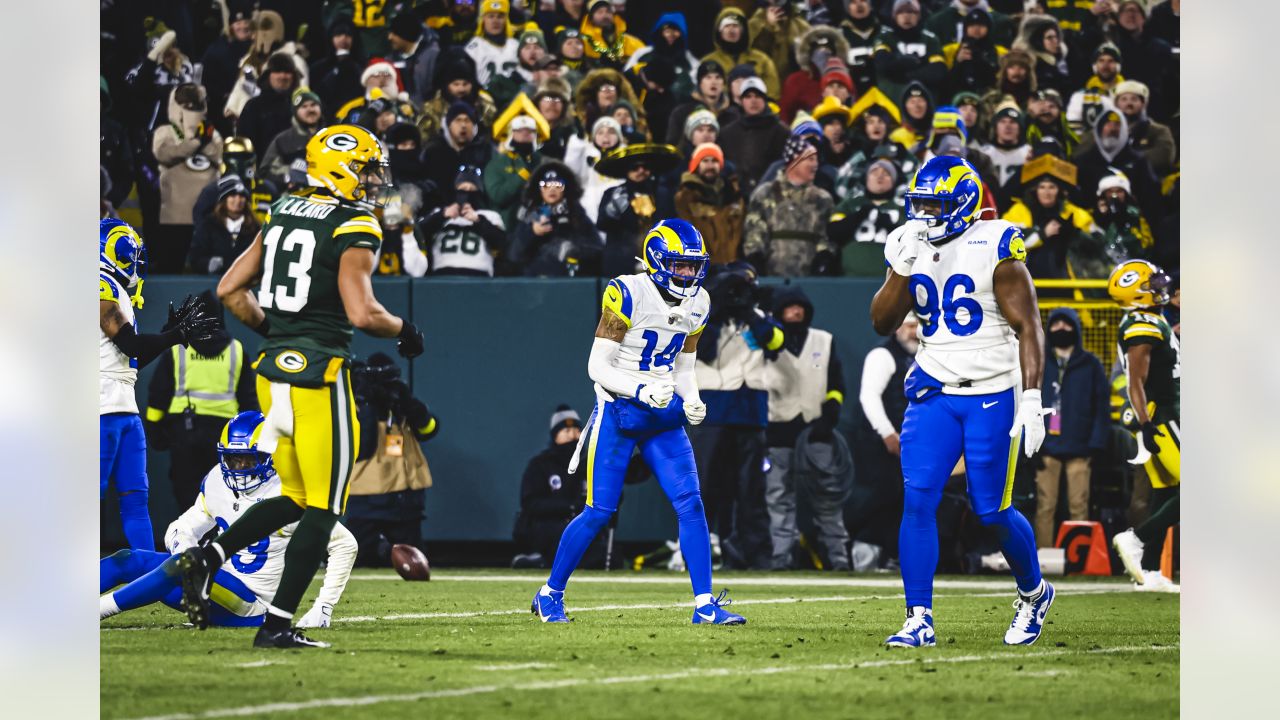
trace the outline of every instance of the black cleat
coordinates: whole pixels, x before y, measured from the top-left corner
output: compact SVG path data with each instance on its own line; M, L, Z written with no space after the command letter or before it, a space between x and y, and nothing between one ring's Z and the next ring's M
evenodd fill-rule
M198 546L186 549L178 558L178 568L181 574L182 599L180 605L187 615L190 622L199 629L203 630L209 628L210 604L210 587L215 569L209 561L202 547Z
M269 630L265 625L260 628L255 636L253 644L255 648L289 649L294 648L330 648L331 644L307 638L298 628L288 628L281 630Z

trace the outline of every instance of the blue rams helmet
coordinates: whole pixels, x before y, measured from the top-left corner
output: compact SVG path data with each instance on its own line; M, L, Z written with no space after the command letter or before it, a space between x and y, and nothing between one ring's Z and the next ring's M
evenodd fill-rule
M928 225L928 241L933 242L945 240L968 229L981 215L982 185L976 170L968 161L954 156L935 156L924 163L914 176L905 195L905 209L908 220L924 220Z
M141 287L147 274L147 254L143 240L134 228L127 223L115 218L107 218L100 221L100 270L109 274L126 288L132 290L131 300L135 307L142 307Z
M257 410L243 411L230 420L224 428L217 446L224 482L232 491L243 492L251 491L268 481L275 474L271 454L258 450L258 440L265 423L264 415Z
M665 219L656 224L649 232L644 241L642 263L651 280L661 288L676 297L687 298L695 296L707 275L710 259L700 232L687 221L680 219ZM691 272L691 274L676 274L677 268Z

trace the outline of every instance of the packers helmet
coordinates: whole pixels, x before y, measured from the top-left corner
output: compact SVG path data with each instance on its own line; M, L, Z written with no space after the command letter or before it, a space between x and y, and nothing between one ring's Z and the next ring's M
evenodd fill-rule
M925 221L928 226L928 241L933 242L943 241L968 229L980 217L982 200L982 185L977 172L969 162L958 157L945 155L932 157L914 174L905 196L905 211L908 219ZM940 208L921 209L922 203L938 203Z
M271 455L258 449L258 439L265 423L264 414L255 410L240 412L226 424L217 445L217 449L224 482L232 491L246 492L261 486L275 474Z
M644 241L642 263L650 279L661 288L676 297L686 298L695 296L707 275L710 259L700 232L691 224L681 219L667 219L659 222L648 233ZM676 274L677 265L682 265L687 269L692 270L692 274Z
M1154 307L1168 303L1170 299L1169 288L1172 282L1170 276L1153 263L1143 260L1129 260L1119 264L1113 269L1108 282L1108 292L1111 298L1126 309L1136 309Z
M141 293L143 282L147 274L147 254L143 239L130 224L115 218L105 218L100 221L100 270L110 275L127 289L133 291L130 296L132 304L141 309L143 302Z
M321 129L308 142L306 147L307 179L310 186L322 188L338 198L381 206L383 202L382 191L392 186L388 154L381 141L367 129L356 125L340 124ZM376 177L377 183L368 183Z

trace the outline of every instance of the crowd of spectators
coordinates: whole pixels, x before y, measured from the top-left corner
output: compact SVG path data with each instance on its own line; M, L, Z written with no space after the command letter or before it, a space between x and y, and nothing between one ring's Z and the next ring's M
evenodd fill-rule
M901 217L901 196L919 163L938 153L966 157L982 176L986 212L1026 228L1032 273L1038 278L1097 278L1119 260L1143 256L1174 272L1178 269L1179 2L1002 0L631 0L146 0L102 6L101 144L102 210L139 223L157 273L218 273L265 220L273 198L306 184L305 144L319 127L340 122L364 125L385 141L397 192L381 213L385 239L379 273L556 276L630 272L637 229L673 213L689 220L705 234L717 263L748 259L762 275L881 275L880 244Z

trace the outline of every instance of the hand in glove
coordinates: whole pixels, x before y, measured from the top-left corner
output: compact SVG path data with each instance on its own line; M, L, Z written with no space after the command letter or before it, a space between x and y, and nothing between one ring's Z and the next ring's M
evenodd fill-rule
M692 425L698 425L705 419L707 412L706 405L699 399L686 399L684 402L684 412L688 421Z
M397 350L400 355L406 358L414 358L422 354L425 349L425 339L423 333L411 322L404 320L398 339Z
M1153 455L1158 455L1161 451L1156 439L1158 437L1166 437L1165 433L1160 430L1153 422L1149 420L1141 425L1139 438L1143 446L1147 451Z
M317 600L310 610L298 621L296 627L301 628L325 628L330 627L333 605Z
M655 409L661 409L667 407L671 400L674 394L674 385L663 383L641 385L637 393L637 399Z
M1037 389L1028 389L1023 391L1021 401L1011 429L1009 433L1010 438L1016 438L1023 433L1024 454L1030 459L1040 448L1046 435L1046 431L1043 417L1054 412L1052 408L1044 408L1042 404L1041 391Z
M833 440L834 432L839 420L841 405L835 398L827 400L822 404L822 415L811 424L810 439L814 442L829 443Z
M910 220L894 230L888 235L885 245L885 258L895 273L907 277L911 277L913 264L924 247L924 240L927 236L927 225L921 220Z

